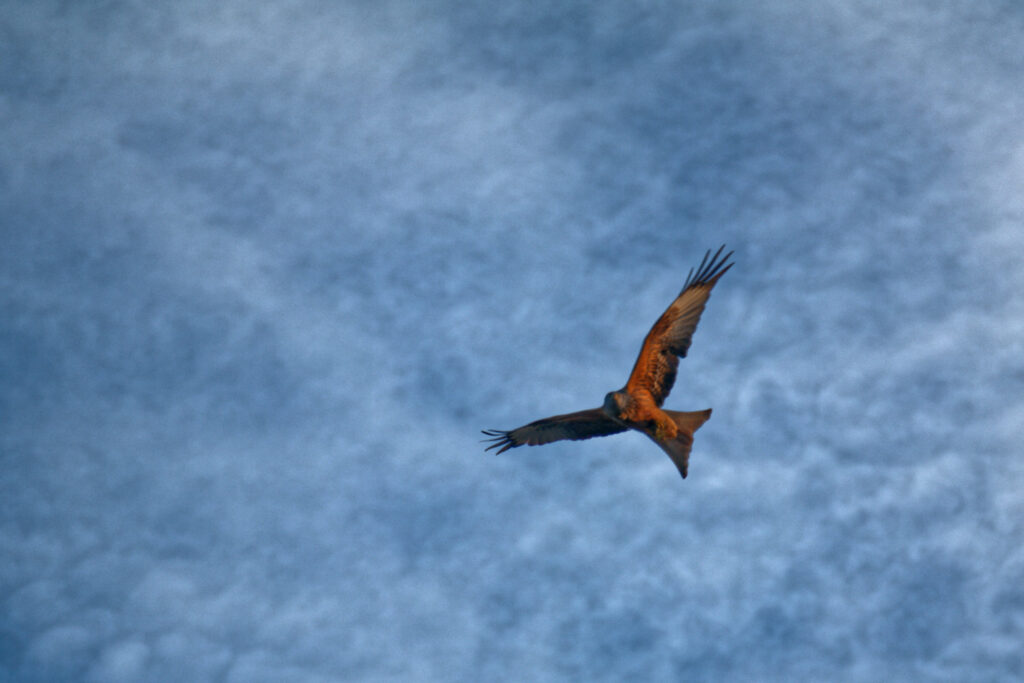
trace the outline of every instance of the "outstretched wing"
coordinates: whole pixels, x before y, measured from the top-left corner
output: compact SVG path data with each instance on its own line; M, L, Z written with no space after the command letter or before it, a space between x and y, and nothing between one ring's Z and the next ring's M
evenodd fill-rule
M682 291L654 325L648 334L626 385L626 391L632 393L644 388L651 393L657 405L661 405L670 392L675 380L679 357L686 356L692 337L713 287L720 277L731 268L733 264L726 264L733 251L720 258L724 245L711 257L709 249L695 273L692 268Z
M568 414L554 416L535 421L511 431L497 430L482 430L493 442L485 451L500 447L499 454L509 449L523 445L536 446L560 440L579 440L619 433L627 429L606 416L601 409L591 409Z

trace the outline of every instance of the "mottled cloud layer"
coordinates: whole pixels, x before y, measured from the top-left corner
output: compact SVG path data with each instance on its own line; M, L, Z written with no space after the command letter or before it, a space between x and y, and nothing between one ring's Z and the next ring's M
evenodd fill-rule
M1024 675L1024 467L1019 437L1024 418L1024 193L1024 13L1012 3L935 7L924 3L794 2L766 9L739 2L505 4L308 2L282 5L0 2L0 557L0 678L20 681L661 680L1016 680ZM624 381L644 334L706 249L727 242L738 264L717 286L667 407L716 410L698 435L687 481L639 434L483 455L477 431L592 406Z

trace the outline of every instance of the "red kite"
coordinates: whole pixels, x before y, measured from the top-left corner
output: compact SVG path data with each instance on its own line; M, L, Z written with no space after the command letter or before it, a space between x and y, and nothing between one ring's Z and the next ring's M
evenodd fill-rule
M633 429L644 433L669 455L683 477L687 477L688 461L695 431L710 417L711 409L693 412L669 411L660 408L672 388L676 375L679 358L686 356L692 337L714 285L734 264L725 265L733 251L720 258L724 245L712 257L709 250L695 273L691 270L681 292L649 331L625 388L606 394L603 407L540 419L513 430L483 430L493 443L485 450L499 448L498 453L523 445L536 446L560 440L579 440L611 435Z

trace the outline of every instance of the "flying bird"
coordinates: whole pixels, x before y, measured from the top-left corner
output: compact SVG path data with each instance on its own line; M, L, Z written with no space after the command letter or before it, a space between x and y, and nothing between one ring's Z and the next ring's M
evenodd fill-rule
M560 440L579 440L611 435L634 429L648 436L665 452L677 467L682 477L686 479L694 432L711 416L711 409L693 412L670 411L661 408L675 381L679 359L686 356L692 337L713 287L732 266L728 261L733 252L721 257L724 245L713 255L709 249L699 267L691 270L680 293L647 334L633 369L624 387L606 394L602 407L540 419L513 430L482 430L492 444L484 450L498 449L497 454L522 445L537 446Z

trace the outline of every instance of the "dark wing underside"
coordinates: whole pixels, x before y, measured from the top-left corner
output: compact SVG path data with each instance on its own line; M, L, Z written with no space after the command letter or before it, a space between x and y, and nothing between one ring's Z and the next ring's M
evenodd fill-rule
M619 433L627 429L612 420L603 413L601 409L592 409L541 419L510 431L498 430L482 430L492 443L485 451L500 447L499 454L509 449L523 445L536 446L560 440L579 440Z
M692 337L713 287L720 277L731 268L732 264L726 264L733 251L720 258L724 245L711 257L709 250L695 273L692 269L680 294L653 326L646 338L626 386L627 392L633 393L643 388L650 392L658 406L662 405L674 384L679 358L686 356Z

